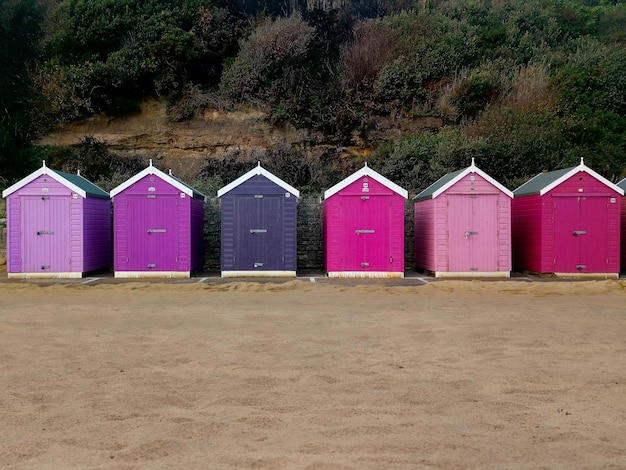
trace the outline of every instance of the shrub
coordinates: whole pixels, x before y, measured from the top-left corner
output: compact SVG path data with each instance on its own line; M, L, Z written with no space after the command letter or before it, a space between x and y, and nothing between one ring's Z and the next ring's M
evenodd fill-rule
M267 93L274 81L283 76L284 69L297 68L305 65L305 58L308 52L315 30L310 26L298 15L293 15L289 17L263 21L246 40L242 42L240 52L224 72L220 84L220 88L225 95L236 100L248 100L256 98L271 98Z

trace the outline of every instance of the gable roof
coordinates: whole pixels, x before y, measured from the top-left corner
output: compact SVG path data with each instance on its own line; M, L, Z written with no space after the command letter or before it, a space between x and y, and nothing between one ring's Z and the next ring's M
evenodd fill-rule
M176 188L180 191L194 198L200 199L204 199L205 195L195 190L195 189L179 180L171 174L167 174L152 165L152 159L150 159L149 166L126 181L115 188L110 193L111 197L113 197L139 181L148 175L155 175Z
M260 175L265 177L271 181L297 197L299 197L299 191L288 184L265 169L260 166L260 161L257 166L232 182L217 191L217 196L220 197L248 180L254 176Z
M328 198L340 191L361 178L361 177L368 176L373 178L377 181L401 196L408 199L408 193L407 191L367 166L367 162L366 161L364 167L330 188L324 192L324 199Z
M2 195L3 199L43 175L49 176L59 183L66 187L83 198L90 197L109 199L109 194L83 177L79 174L76 175L54 170L46 166L45 159L42 163L42 167L3 191Z
M534 177L513 191L515 197L536 194L542 196L556 187L574 175L579 172L585 172L619 194L624 195L624 189L612 183L585 165L582 157L581 162L578 166L538 174Z
M626 177L619 182L617 184L618 187L622 189L626 192Z
M505 187L476 166L473 158L470 167L446 174L438 180L413 197L413 201L418 201L436 198L437 197L470 173L475 173L479 175L509 197L513 198L513 193Z

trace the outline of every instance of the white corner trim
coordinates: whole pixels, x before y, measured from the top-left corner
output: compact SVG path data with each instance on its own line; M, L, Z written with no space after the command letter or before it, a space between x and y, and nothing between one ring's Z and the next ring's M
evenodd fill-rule
M465 272L455 272L435 271L435 277L438 278L510 278L510 271L479 272L475 271Z
M114 278L123 279L164 279L179 278L177 279L190 278L192 274L188 271L144 271L146 272L138 271L115 271Z
M7 277L10 279L79 279L83 277L83 272L21 272L19 273L7 273Z
M176 179L155 167L149 164L149 166L126 181L110 191L110 196L113 197L136 183L148 175L155 175L169 184L191 197L193 197L193 190Z
M541 189L539 193L541 197L574 175L579 172L584 172L588 174L596 179L608 187L623 196L624 194L624 190L615 184L611 182L587 166L583 163L582 163L575 167L574 167L568 172L550 184Z
M220 197L229 192L254 176L261 175L265 177L271 181L297 197L299 197L300 193L299 191L287 183L260 166L260 164L254 168L230 183L217 191L217 196Z
M348 186L358 180L362 177L367 176L371 177L391 190L407 199L408 197L408 191L402 188L366 165L364 167L333 186L324 192L324 199L327 199Z
M2 192L2 197L5 198L28 184L43 175L49 176L62 185L66 187L73 192L79 195L83 198L87 196L85 191L69 181L50 168L45 166L45 165L11 186Z
M437 197L462 179L470 173L476 173L498 189L512 199L514 196L513 192L508 189L500 183L480 169L474 165L467 168L466 169L446 184L433 193L432 197L433 199Z
M266 271L242 270L240 271L221 271L221 278L235 278L244 277L249 278L260 277L283 278L296 278L296 271L280 271L282 270Z
M404 272L395 272L359 271L355 272L347 271L339 271L337 272L328 272L328 277L331 278L383 278L387 279L392 278L404 278Z

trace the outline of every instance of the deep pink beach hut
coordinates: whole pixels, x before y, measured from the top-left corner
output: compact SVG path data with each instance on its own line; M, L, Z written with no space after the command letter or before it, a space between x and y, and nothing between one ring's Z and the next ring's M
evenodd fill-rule
M509 277L511 269L511 201L514 194L477 167L472 159L471 166L444 176L414 197L415 268L433 272L436 277L468 276L493 277Z
M620 251L621 257L620 268L621 272L626 271L626 197L621 197L621 209L620 226L621 224ZM617 183L617 186L621 189L626 192L626 178Z
M114 265L115 277L124 278L165 277L190 277L191 273L201 269L203 265L203 208L205 196L171 175L159 170L151 164L145 169L111 191L114 210Z
M329 277L404 277L404 202L408 195L407 191L365 165L363 168L326 191L322 205L325 255L325 264Z
M512 209L513 249L513 265L515 269L541 273L554 273L565 276L580 275L599 275L617 277L619 272L620 248L620 201L623 190L586 166L582 159L579 166L539 174L515 190Z
M111 268L111 205L109 195L104 191L78 174L74 175L47 168L44 161L42 167L5 190L2 195L7 201L7 273L9 278L51 277L58 278L80 278L87 272Z

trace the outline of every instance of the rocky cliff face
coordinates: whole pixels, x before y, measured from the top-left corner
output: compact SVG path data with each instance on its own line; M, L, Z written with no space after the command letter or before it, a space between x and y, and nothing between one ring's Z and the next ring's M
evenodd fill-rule
M355 136L354 145L339 148L327 140L323 134L312 131L296 129L290 126L276 127L269 123L264 112L251 108L241 108L235 111L206 110L198 113L191 119L181 122L173 122L168 119L166 102L162 100L149 100L142 104L140 112L126 117L112 117L100 114L75 122L64 124L38 141L38 145L69 146L77 144L82 137L91 136L105 143L111 151L125 155L139 155L152 158L163 168L170 168L177 174L192 175L202 167L205 158L220 157L236 152L243 153L273 149L288 146L314 154L324 152L331 148L339 155L346 154L367 155L376 143L419 131L441 127L443 123L440 118L426 117L407 119L381 118L375 122L366 141Z

